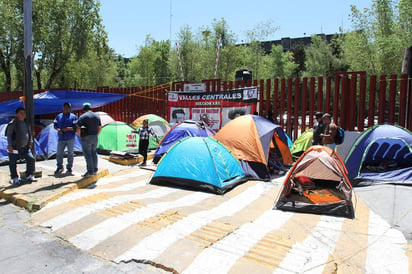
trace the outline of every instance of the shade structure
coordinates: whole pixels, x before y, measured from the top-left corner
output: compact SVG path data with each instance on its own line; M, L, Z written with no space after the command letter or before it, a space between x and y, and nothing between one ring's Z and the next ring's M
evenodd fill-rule
M346 217L349 218L354 218L354 211L352 203L352 187L347 176L347 171L345 165L336 152L327 147L315 145L311 147L303 153L291 169L286 177L279 195L275 204L276 209L306 213L322 214Z
M159 163L157 168L150 182L152 184L171 186L176 186L193 189L201 190L218 194L222 194L233 188L237 185L246 181L245 176L239 163L227 148L211 137L186 137L178 142L172 147L168 151Z
M161 117L157 115L153 114L147 114L145 115L140 116L136 119L135 119L131 125L133 128L137 129L143 126L143 121L147 119L149 127L150 127L154 130L160 141L164 136L171 128L171 127L167 121ZM149 149L155 149L158 145L158 144L153 136L149 136Z
M194 137L211 137L215 135L215 133L206 123L199 121L186 120L177 124L170 129L162 139L159 144L155 151L154 156L153 162L156 163L160 160L164 153L177 142L182 139L189 136Z
M56 129L54 128L54 124L49 124L49 125L41 130L36 138L40 147L44 153L45 158L51 158L56 156L57 151L58 137L58 133ZM74 141L74 149L73 147L74 152L79 154L82 153L82 148L80 139L78 135L76 133Z
M98 143L97 147L99 153L103 154L107 154L111 151L120 151L137 150L138 138L137 134L131 132L135 129L125 123L121 122L117 122L106 125L102 127L101 131L98 137Z
M283 163L286 165L292 163L292 157L288 145L287 136L281 127L271 122L265 118L255 115L242 115L228 122L215 136L217 140L226 146L241 163L244 172L249 179L270 180L270 176L268 168L269 151L271 147L276 147L281 154Z
M402 127L394 125L375 125L359 135L348 154L345 160L346 166L348 170L348 176L354 186L369 185L385 183L393 183L408 184L412 183L412 133L408 130Z

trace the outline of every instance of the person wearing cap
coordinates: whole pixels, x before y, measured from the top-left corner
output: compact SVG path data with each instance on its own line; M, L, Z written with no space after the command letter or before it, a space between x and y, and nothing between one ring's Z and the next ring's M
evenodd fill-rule
M79 117L77 125L77 133L81 138L82 148L86 163L87 168L87 172L82 177L88 177L92 176L96 174L98 170L98 159L97 152L98 136L101 130L101 122L100 118L97 114L92 111L91 103L83 103L83 109L84 113Z
M143 121L143 126L138 129L139 130L134 130L131 132L139 134L139 152L143 157L143 161L141 165L144 166L146 165L147 157L147 152L149 144L149 139L150 135L154 136L155 137L157 142L159 142L158 137L152 128L148 126L148 120L146 119L144 120Z
M329 113L325 113L322 117L322 118L324 125L324 132L319 135L322 139L322 145L335 149L336 146L334 138L337 132L337 126L333 121L332 123L332 118L330 114Z
M63 160L65 148L67 147L67 158L66 173L71 175L72 171L74 154L74 144L76 128L77 123L78 119L76 115L71 112L71 105L68 101L63 104L63 112L58 114L55 118L53 122L54 126L58 133L58 140L56 158L57 167L54 174L57 175L63 173Z
M313 134L312 145L321 145L322 143L322 139L320 136L321 132L322 134L324 130L324 126L323 122L322 117L324 113L320 112L316 112L315 114L315 118L316 122L313 129Z

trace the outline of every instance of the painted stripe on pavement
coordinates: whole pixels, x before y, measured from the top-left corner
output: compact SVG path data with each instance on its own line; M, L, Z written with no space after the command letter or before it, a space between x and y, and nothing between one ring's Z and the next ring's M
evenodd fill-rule
M344 218L326 216L322 216L316 227L314 227L308 236L303 242L294 244L278 267L273 273L322 273L330 253L332 253L340 234Z
M227 273L236 262L240 258L264 236L272 230L278 229L294 214L289 212L284 212L276 210L268 210L252 223L248 223L242 226L237 230L205 250L197 256L193 262L183 273Z
M111 218L89 229L68 240L79 248L87 250L92 248L101 242L113 235L134 224L156 215L166 210L178 207L189 206L196 204L213 195L208 193L200 192L196 192L187 195L177 200L170 202L164 202L149 204L148 206L129 213L124 214L115 218Z
M407 249L407 242L401 231L391 228L389 224L378 215L372 211L370 211L369 226L369 237L365 273L408 273L409 269L409 263L408 258L405 253Z
M102 211L117 205L135 200L138 200L150 198L159 198L170 194L178 191L178 189L168 188L159 188L152 191L146 193L142 193L131 195L119 195L115 197L80 207L74 209L65 213L59 215L47 221L42 223L41 226L51 227L52 231L57 230L86 216L92 214L96 212Z
M222 203L213 209L201 211L190 215L182 220L175 223L158 232L156 232L144 239L128 251L114 259L116 262L123 261L128 261L132 259L140 259L153 260L162 253L176 241L185 237L210 222L225 216L230 216L241 210L255 200L274 187L273 185L262 182L260 182L227 201Z
M42 210L50 208L58 205L64 203L69 202L75 200L81 199L90 195L93 195L98 193L115 192L128 191L141 187L146 186L148 182L144 179L142 179L137 182L125 184L118 187L116 187L108 189L107 188L101 189L93 189L93 191L82 189L69 194L62 197L56 200L51 202L45 206ZM39 211L34 214L34 215L39 214L43 211Z

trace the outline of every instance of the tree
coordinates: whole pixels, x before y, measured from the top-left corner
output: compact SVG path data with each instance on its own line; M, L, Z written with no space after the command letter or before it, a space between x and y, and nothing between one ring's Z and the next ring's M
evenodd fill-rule
M271 63L270 68L271 78L286 78L293 77L293 75L298 66L298 64L294 62L293 53L291 52L284 52L282 45L272 45L271 52L269 56Z
M87 55L90 49L94 49L97 55L108 54L107 39L99 14L99 2L92 0L68 0L62 1L46 0L34 1L33 12L33 32L34 70L36 77L38 89L47 88L51 88L58 77L64 70L65 66L72 60L75 62L80 60Z
M403 48L408 45L411 34L403 31L410 29L410 19L412 15L410 5L410 1L400 1L397 7L393 1L389 0L374 0L370 8L361 12L354 6L351 7L352 12L351 16L355 31L349 33L345 35L343 47L343 55L345 62L349 65L351 70L365 70L369 73L374 74L386 74L399 73L402 61ZM404 21L409 19L408 23Z
M22 69L24 65L23 38L24 40L22 13L23 15L23 1L11 0L1 0L0 4L0 67L4 75L5 85L5 91L13 91L12 78L12 72L18 68L17 71L20 71L20 79L16 79L17 85L16 83L17 88L23 88L23 77L21 77L22 73L19 69Z
M340 51L338 49L339 47L336 39L334 43L328 43L319 36L313 36L311 46L305 50L306 60L306 69L305 74L308 76L316 75L319 76L334 76L336 72L345 70L345 66L339 56Z

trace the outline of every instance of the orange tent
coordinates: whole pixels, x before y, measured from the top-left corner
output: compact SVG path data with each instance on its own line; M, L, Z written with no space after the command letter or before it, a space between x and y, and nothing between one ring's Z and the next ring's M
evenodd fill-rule
M268 168L269 149L274 147L278 148L282 156L283 164L288 164L292 163L292 157L287 142L287 138L283 130L280 126L273 123L265 118L255 115L242 115L230 121L223 127L219 131L215 136L216 139L226 146L241 163L243 169L246 175L251 178L266 180L270 179Z

